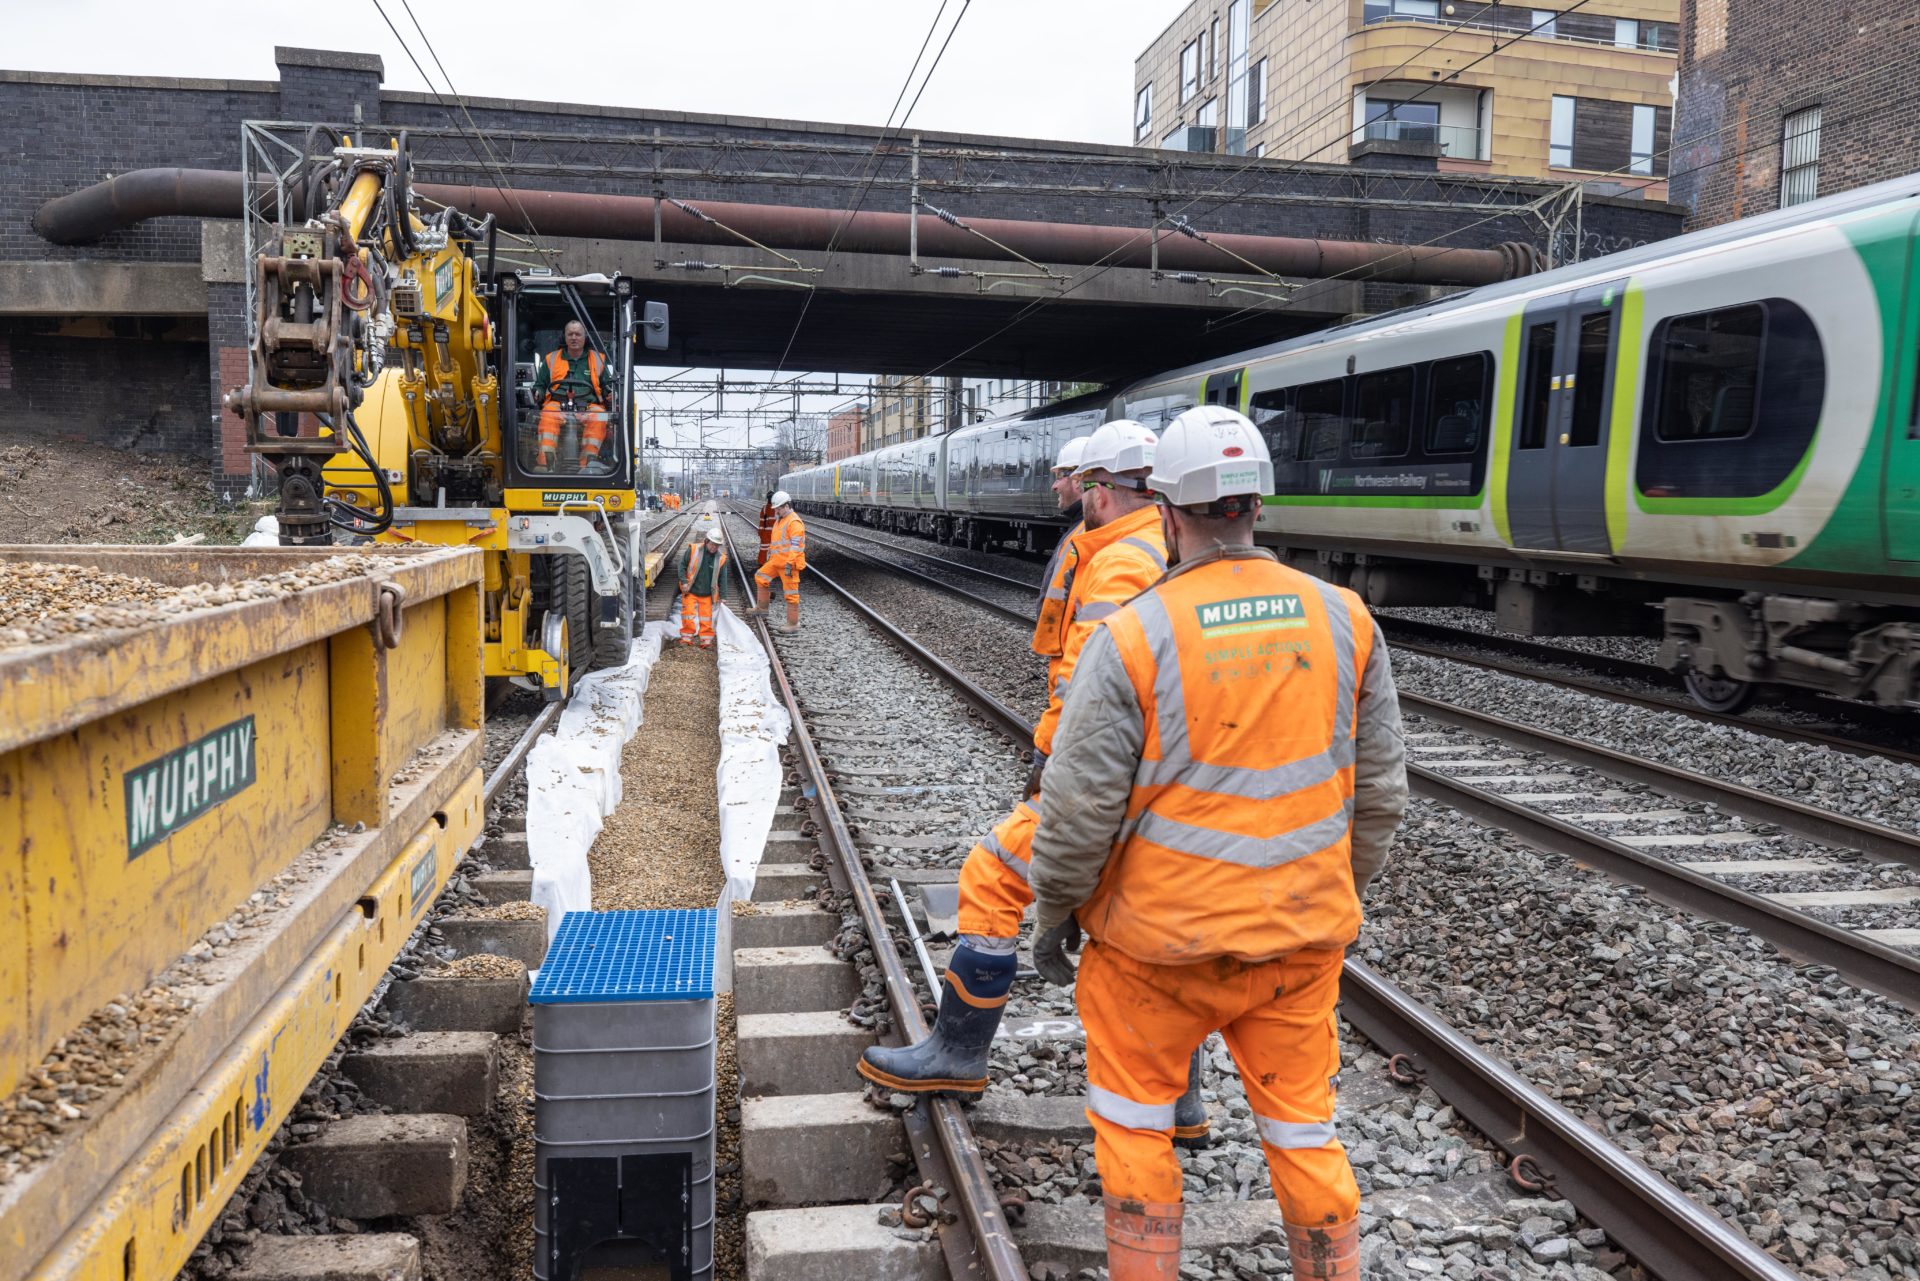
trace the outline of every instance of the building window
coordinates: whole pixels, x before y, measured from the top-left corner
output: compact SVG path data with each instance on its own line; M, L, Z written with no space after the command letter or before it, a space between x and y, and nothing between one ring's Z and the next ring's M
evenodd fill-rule
M1199 86L1199 41L1197 40L1183 47L1180 57L1180 101L1182 105L1196 94Z
M1251 158L1260 158L1264 156L1264 142L1253 146L1248 153ZM1917 403L1916 412L1916 424L1920 426L1920 403Z
M1614 43L1617 48L1638 48L1640 41L1639 24L1637 20L1629 19L1614 19Z
M1439 17L1439 0L1365 0L1363 15L1364 21L1370 23L1394 18L1407 19L1435 19Z
M1531 11L1531 34L1551 38L1557 35L1557 15L1556 11L1535 9Z
M1248 75L1248 101L1247 124L1250 129L1264 121L1267 84L1267 60L1263 58L1253 64Z
M1144 139L1150 134L1152 126L1152 86L1150 82L1136 93L1136 141Z
M1568 96L1555 95L1552 100L1549 163L1550 167L1568 168L1572 166L1575 105L1575 99Z
M1219 20L1215 17L1210 26L1208 48L1209 79L1217 78L1219 71Z
M1175 128L1164 137L1162 143L1162 149L1185 150L1185 140L1187 131L1184 126Z
M1655 138L1657 119L1657 109L1650 105L1634 105L1632 114L1629 170L1635 174L1652 175L1655 169Z
M1821 107L1813 106L1789 115L1784 119L1781 162L1781 181L1780 204L1783 208L1814 199L1818 194L1818 165L1820 145Z

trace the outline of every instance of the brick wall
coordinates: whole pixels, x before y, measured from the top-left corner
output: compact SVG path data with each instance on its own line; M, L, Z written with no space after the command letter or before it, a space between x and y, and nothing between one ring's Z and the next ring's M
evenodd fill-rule
M0 329L0 425L7 433L77 439L144 453L206 458L208 443L202 406L208 375L207 347L196 341L126 337L75 337L29 332L12 325Z
M1691 207L1690 227L1706 227L1778 208L1783 117L1814 104L1822 108L1818 192L1823 195L1920 171L1920 134L1911 125L1920 83L1920 64L1912 53L1920 39L1920 6L1909 0L1829 0L1813 5L1783 0L1687 0L1670 185L1675 200Z

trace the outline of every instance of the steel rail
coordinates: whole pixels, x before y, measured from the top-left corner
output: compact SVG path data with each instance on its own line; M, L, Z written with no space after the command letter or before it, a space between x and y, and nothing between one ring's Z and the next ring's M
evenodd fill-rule
M1792 1281L1795 1277L1729 1225L1678 1191L1670 1182L1547 1097L1507 1065L1483 1053L1421 1003L1384 980L1363 963L1349 957L1343 966L1342 1013L1383 1051L1406 1054L1430 1085L1512 1158L1529 1158L1585 1215L1665 1281ZM937 674L951 680L1009 731L1031 733L1032 725L991 698L825 576L820 578ZM1412 765L1415 782L1459 793L1462 807L1498 798ZM1616 844L1504 801L1507 818L1564 830L1573 837L1609 847ZM1858 953L1885 965L1885 975L1920 973L1920 964L1875 943ZM1760 900L1759 916L1769 922L1802 915ZM1803 921L1809 938L1842 932L1806 916ZM1637 867L1660 862L1624 846L1614 847ZM1715 907L1726 901L1729 887L1710 882ZM1692 875L1665 864L1680 879Z
M483 787L483 812L492 807L500 791L524 763L533 745L556 721L565 704L558 702L546 705L516 741L514 745L488 776Z
M1565 1197L1662 1281L1793 1281L1797 1276L1753 1245L1736 1228L1679 1192L1669 1181L1581 1121L1502 1062L1482 1052L1453 1027L1356 958L1345 961L1341 991L1341 1012L1378 1047L1404 1055L1414 1073L1514 1160L1529 1159L1550 1191Z
M1402 709L1526 750L1552 755L1595 770L1643 784L1667 794L1704 802L1754 821L1772 824L1823 844L1861 851L1920 868L1920 836L1804 803L1775 797L1756 789L1623 752L1422 695L1403 692L1398 696Z
M996 1281L1027 1281L1028 1275L969 1120L957 1099L931 1098L902 1114L914 1131L913 1114L922 1112L933 1143L916 1133L910 1147L924 1181L953 1189L962 1212L953 1223L942 1223L940 1235L951 1276ZM894 947L881 902L869 878L772 637L763 616L751 620L769 657L772 678L792 721L793 746L802 771L817 789L813 812L820 820L819 829L840 869L869 938L899 1036L910 1042L923 1038L929 1030L912 982ZM752 580L739 556L729 555L747 599L753 599Z
M835 528L824 531L830 537L849 537L905 554L935 561L947 568L1028 593L1037 595L1043 584L1020 579L957 562L947 560L936 553L890 543L865 533L844 528ZM835 526L845 526L849 522L834 520Z
M1031 626L1032 612L1014 609L918 570L887 560L881 556L839 541L839 531L823 534L816 530L809 530L807 538L824 544L842 554L872 562L887 570L946 593L1020 624Z
M1920 766L1920 753L1864 742L1823 731L1710 710L1685 697L1640 693L1601 681L1541 670L1483 654L1464 653L1450 646L1482 647L1523 657L1530 661L1577 668L1671 689L1674 675L1651 663L1542 644L1521 638L1375 614L1392 648L1541 682L1630 705L1683 714L1697 720L1784 741L1816 745L1860 757L1898 760ZM1843 715L1873 721L1899 716L1906 722L1884 727L1910 735L1919 722L1908 713L1832 700ZM1409 638L1424 635L1426 642Z

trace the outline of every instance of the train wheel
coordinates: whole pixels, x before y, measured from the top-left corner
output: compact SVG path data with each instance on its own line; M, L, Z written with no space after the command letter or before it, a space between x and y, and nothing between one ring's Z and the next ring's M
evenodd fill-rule
M1695 702L1710 711L1726 714L1738 714L1750 705L1758 689L1753 683L1726 676L1718 677L1710 676L1693 669L1688 669L1683 676L1685 687Z

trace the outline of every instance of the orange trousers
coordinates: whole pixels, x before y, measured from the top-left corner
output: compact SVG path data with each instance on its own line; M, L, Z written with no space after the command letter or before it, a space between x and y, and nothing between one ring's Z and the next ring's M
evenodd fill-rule
M1034 902L1028 875L1032 856L1031 844L1038 817L1033 801L1023 801L971 850L963 865L959 881L958 932L964 936L1010 940L1018 937L1025 910Z
M770 586L776 578L780 581L784 598L788 602L797 604L800 600L799 587L800 568L788 558L762 565L756 572L755 579L757 583Z
M608 420L603 406L595 403L578 412L581 433L580 460L582 467L597 460L608 433ZM541 465L550 465L558 451L566 412L558 402L548 401L542 409L538 421L538 443Z
M680 639L682 643L691 644L697 640L700 647L710 647L714 641L714 596L699 596L688 593L682 595L681 630Z
M1339 951L1300 952L1277 960L1253 963L1226 957L1188 965L1153 965L1090 941L1079 965L1075 994L1087 1042L1088 1116L1095 1130L1097 1167L1107 1194L1156 1204L1181 1201L1183 1179L1171 1140L1176 1101L1187 1086L1189 1057L1212 1031L1222 1031L1241 1076L1263 1144L1271 1182L1286 1223L1307 1227L1346 1222L1358 1213L1359 1191L1333 1122L1340 1059L1335 1012L1343 957Z

